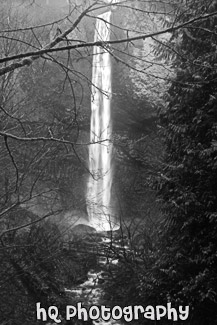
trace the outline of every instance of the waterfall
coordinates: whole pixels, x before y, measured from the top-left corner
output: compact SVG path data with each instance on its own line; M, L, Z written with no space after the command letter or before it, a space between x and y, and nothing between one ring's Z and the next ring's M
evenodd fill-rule
M111 203L112 171L112 150L111 135L112 131L111 116L111 97L112 93L111 84L111 57L108 51L104 48L95 46L93 50L92 86L91 113L91 120L90 141L95 143L90 145L89 150L89 169L91 173L89 177L87 188L87 207L90 224L98 231L106 231L119 228L115 223L114 208ZM95 33L94 41L108 41L110 38L110 28L111 10L102 14L97 17Z

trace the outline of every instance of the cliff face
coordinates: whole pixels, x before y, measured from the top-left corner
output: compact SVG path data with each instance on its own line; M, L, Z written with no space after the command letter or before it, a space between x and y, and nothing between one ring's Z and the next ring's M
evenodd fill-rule
M155 52L156 43L152 38L142 39L131 42L112 45L113 71L113 112L114 130L119 130L126 129L130 132L149 133L153 128L157 113L165 104L163 96L168 87L167 80L171 75L172 72L169 67L164 61L157 58ZM153 15L138 11L133 6L130 8L121 8L117 7L113 12L113 17L112 36L113 40L124 39L145 35L161 30L163 22L160 18L158 19ZM163 42L163 36L158 39ZM153 8L145 8L148 10L153 10ZM144 9L137 6L137 9ZM136 3L133 4L136 8Z

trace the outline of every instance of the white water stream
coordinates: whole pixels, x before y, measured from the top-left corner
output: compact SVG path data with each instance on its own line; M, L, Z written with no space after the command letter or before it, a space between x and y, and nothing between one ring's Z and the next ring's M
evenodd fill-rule
M81 302L87 309L94 305L99 306L103 305L109 307L111 303L109 299L104 296L104 288L106 287L112 272L111 266L117 264L118 260L116 255L113 250L109 251L111 243L116 245L117 255L119 255L123 250L128 249L128 246L124 246L118 241L113 238L102 237L100 242L95 242L95 245L98 245L99 254L98 257L97 270L93 269L89 271L87 275L88 279L81 284L73 288L69 289L65 289L65 292L73 296L73 306L77 302ZM121 325L124 323L120 320L115 320L111 318L107 321L103 320L101 317L94 321L92 321L92 325ZM100 266L101 270L98 270ZM101 248L101 255L100 253Z
M98 231L108 231L118 229L114 216L115 210L111 202L112 174L112 150L111 135L112 131L111 114L111 97L112 93L111 76L111 57L108 51L103 47L95 46L93 52L92 85L91 118L91 134L90 141L95 144L90 145L89 154L89 167L91 174L88 181L87 192L87 205L90 225L94 227ZM111 10L98 16L96 22L95 36L94 41L106 41L110 40L110 28Z

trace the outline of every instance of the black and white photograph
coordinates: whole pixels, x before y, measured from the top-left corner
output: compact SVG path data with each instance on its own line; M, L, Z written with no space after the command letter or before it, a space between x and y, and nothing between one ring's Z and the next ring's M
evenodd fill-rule
M0 325L172 325L217 325L217 0L0 0Z

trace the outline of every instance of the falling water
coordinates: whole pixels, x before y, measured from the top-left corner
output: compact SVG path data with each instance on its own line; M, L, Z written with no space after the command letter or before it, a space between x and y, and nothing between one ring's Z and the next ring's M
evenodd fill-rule
M112 130L111 119L111 57L106 48L95 46L93 52L92 85L91 118L91 136L90 140L95 144L90 145L89 154L89 167L91 174L88 181L87 196L87 205L90 224L98 231L106 231L118 228L115 222L114 213L114 209L111 204L112 170L112 151L111 134ZM111 11L99 15L96 24L95 37L94 41L108 41L110 38L110 29L109 24L111 17Z

